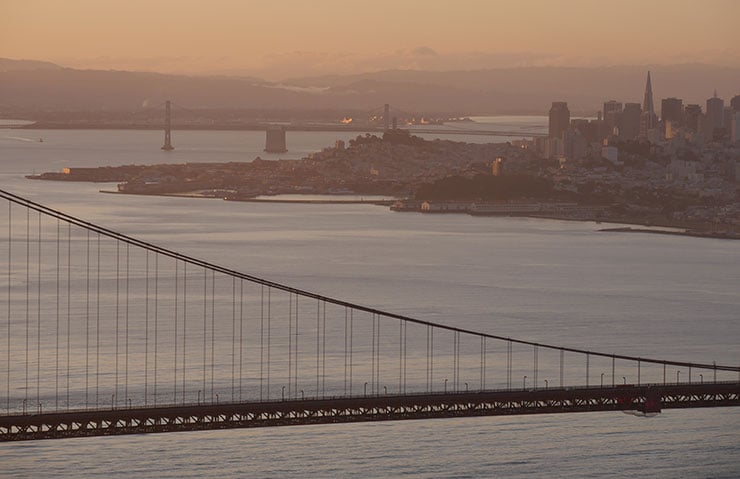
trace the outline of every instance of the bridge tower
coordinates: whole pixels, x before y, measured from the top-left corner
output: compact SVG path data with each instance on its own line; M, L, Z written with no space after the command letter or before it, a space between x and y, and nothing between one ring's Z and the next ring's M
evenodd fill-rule
M386 103L384 106L384 112L383 116L384 124L384 131L388 131L390 128L390 105Z
M268 126L266 133L266 146L264 151L270 153L283 153L287 152L286 139L286 132L284 127L280 126Z
M171 143L171 103L168 99L165 103L165 120L164 141L164 146L160 149L167 151L175 150Z

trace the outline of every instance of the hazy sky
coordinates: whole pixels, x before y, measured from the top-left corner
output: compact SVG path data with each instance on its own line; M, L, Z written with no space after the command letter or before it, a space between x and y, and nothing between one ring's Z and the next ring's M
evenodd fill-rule
M530 65L661 64L695 62L740 66L740 0L373 0L0 0L0 57L46 60L73 67L149 70L172 72L257 74L269 78L401 68L434 69L467 69Z

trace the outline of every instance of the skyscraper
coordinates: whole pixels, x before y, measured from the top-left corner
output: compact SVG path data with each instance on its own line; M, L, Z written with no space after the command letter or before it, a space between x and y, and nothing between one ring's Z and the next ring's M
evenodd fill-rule
M553 102L549 114L549 138L562 138L563 133L568 129L570 122L570 113L566 102Z
M685 106L684 117L685 123L687 130L695 133L699 132L700 118L702 114L702 110L700 105L696 104L689 104Z
M604 136L611 136L614 132L614 128L618 126L622 111L622 103L614 100L604 102L603 111L604 131L603 129Z
M740 111L740 95L736 95L731 99L730 104L733 108L736 111Z
M706 104L705 134L707 139L712 139L714 134L715 130L723 126L724 107L724 101L720 98L717 97L716 89L713 97L708 99Z
M640 133L640 126L642 111L640 103L625 103L619 126L619 137L624 139L631 140L637 139Z
M675 98L666 98L661 100L661 120L664 122L671 122L675 124L683 124L683 104L681 99Z
M648 71L645 91L643 104L642 108L644 112L649 112L653 118L655 115L652 86L651 81L651 76L650 71Z
M654 108L653 95L650 70L648 71L645 90L640 128L640 136L643 138L647 138L649 130L655 129L656 117Z

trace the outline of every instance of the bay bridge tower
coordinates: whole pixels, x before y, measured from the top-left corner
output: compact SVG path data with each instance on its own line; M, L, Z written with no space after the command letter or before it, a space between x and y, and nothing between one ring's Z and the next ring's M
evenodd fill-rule
M175 150L171 143L171 103L169 99L165 103L165 119L164 140L164 144L161 149L167 151Z

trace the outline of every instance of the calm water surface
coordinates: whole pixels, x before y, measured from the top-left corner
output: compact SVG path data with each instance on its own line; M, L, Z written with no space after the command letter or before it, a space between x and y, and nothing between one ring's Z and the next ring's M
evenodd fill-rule
M612 235L595 231L605 225L520 218L482 218L393 213L382 207L359 205L296 205L236 203L213 200L107 195L96 192L111 185L36 182L23 179L23 174L79 166L198 161L244 161L262 155L264 134L245 132L175 132L175 152L160 152L160 132L122 131L46 131L0 130L0 182L2 188L148 241L276 281L396 312L507 336L611 352L685 360L740 363L740 246L737 242L656 235ZM666 411L656 418L640 418L611 412L529 417L449 419L390 423L315 426L63 440L0 446L3 477L419 477L591 477L740 478L740 410L709 410ZM289 134L289 157L298 157L352 136L329 133Z

